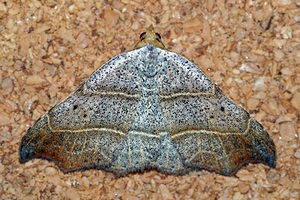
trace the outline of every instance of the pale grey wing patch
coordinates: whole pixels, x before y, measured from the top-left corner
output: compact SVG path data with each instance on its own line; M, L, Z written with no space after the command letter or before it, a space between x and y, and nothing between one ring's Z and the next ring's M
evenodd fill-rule
M91 75L89 79L85 81L84 93L88 94L89 93L113 92L117 92L129 95L135 95L139 93L141 88L140 87L142 80L138 73L137 67L139 67L136 62L136 58L140 49L121 54L113 58L102 66Z
M207 75L202 72L201 69L196 66L190 61L184 57L175 53L165 50L159 49L160 53L158 58L162 64L161 69L158 75L157 79L158 89L160 94L166 96L170 95L174 95L183 93L185 94L189 93L206 94L214 94L214 84L207 76Z
M233 174L244 164L250 162L262 162L274 167L274 160L276 156L272 149L274 149L274 144L269 140L266 132L259 130L257 133L252 130L256 127L250 127L250 116L242 107L237 105L220 90L200 69L185 58L172 52L165 52L165 58L168 62L167 63L159 75L158 82L159 96L166 126L175 147L181 156L182 161L187 170L189 168L206 169L228 175ZM260 141L255 140L259 136L256 134L261 134L266 137ZM255 150L260 143L258 150ZM252 138L252 142L248 141Z
M80 85L76 91L71 94L68 98L54 107L48 112L53 129L58 130L62 129L71 130L86 128L107 128L119 130L124 132L128 132L133 118L135 114L135 110L140 97L141 85L141 79L137 71L137 66L133 63L137 53L131 51L117 56L113 58L97 70L84 82Z
M103 168L107 169L109 164L114 160L126 139L126 135L130 129L139 99L140 83L139 77L135 75L136 66L132 65L132 53L122 54L114 58L95 71L91 77L80 85L72 94L63 101L55 106L43 116L28 130L21 143L20 150L20 161L25 162L33 158L39 157L54 160L57 165L65 172L76 170L82 168Z
M185 167L200 169L205 169L227 175L233 173L240 167L241 163L245 163L245 155L243 143L239 138L244 136L242 135L248 131L249 115L242 107L236 105L228 98L216 87L216 92L214 95L208 94L191 95L187 94L171 98L167 98L161 97L161 104L164 115L165 123L169 131L175 147L182 157Z
M53 130L76 130L96 128L103 128L112 129L123 132L128 133L132 121L134 117L136 106L137 108L138 99L134 97L128 97L121 95L116 94L112 95L103 94L89 95L78 95L78 92L75 93L62 102L51 109L48 113L50 120L50 124Z
M248 113L241 107L237 106L228 99L218 99L213 96L209 95L190 96L184 95L186 96L182 96L176 97L172 99L168 98L168 99L161 98L161 102L162 108L164 115L165 123L171 135L175 135L181 132L189 130L203 130L230 133L234 134L243 132L246 130L249 117Z

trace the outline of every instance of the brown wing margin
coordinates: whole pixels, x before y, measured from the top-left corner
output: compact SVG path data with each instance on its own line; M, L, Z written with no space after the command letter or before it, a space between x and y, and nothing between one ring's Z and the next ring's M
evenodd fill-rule
M23 163L34 158L42 158L53 161L64 173L82 169L94 168L107 169L111 163L114 155L120 144L124 141L125 135L112 130L100 129L95 129L73 132L66 132L52 131L49 127L47 116L47 114L45 114L30 128L22 139L20 147L20 162Z
M185 166L189 168L202 169L206 169L224 175L233 175L243 166L249 163L262 163L272 167L276 167L276 152L274 143L262 126L255 119L251 118L249 120L248 128L244 133L234 134L222 134L217 132L197 131L185 131L185 134L181 134L172 137L172 141L182 157Z

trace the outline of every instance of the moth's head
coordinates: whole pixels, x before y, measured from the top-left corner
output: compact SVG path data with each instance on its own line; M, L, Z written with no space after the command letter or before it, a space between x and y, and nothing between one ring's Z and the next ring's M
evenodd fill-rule
M134 49L138 49L143 47L147 44L151 44L157 47L162 49L166 49L164 45L161 40L161 36L157 33L154 30L154 28L152 24L147 28L146 32L143 32L140 36L140 41L135 45Z

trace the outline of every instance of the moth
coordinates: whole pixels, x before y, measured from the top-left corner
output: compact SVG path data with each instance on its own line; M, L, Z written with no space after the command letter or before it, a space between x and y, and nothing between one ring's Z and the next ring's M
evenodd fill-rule
M35 122L28 130L21 141L19 155L21 164L33 158L41 158L53 161L64 173L84 169L96 168L122 175L133 172L140 172L146 169L154 169L167 174L184 174L192 170L199 170L204 169L224 175L233 175L243 166L249 163L262 163L271 167L276 167L276 151L274 143L262 125L249 115L247 111L235 103L195 65L185 57L167 50L152 25L140 36L140 40L135 46L134 50L117 55L98 69L71 94L64 100L53 107Z

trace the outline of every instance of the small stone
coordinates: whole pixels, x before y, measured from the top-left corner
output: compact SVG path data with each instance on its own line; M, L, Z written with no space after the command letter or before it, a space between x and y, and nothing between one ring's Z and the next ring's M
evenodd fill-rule
M256 91L266 91L267 87L266 89L266 85L264 81L264 77L261 77L255 81L253 90Z
M76 40L81 48L85 48L89 45L90 41L87 36L83 33L80 33Z
M202 66L209 67L213 66L213 64L208 56L204 55L202 55L199 59L200 65Z
M16 60L14 64L14 68L17 70L21 70L23 66L23 62L19 60Z
M237 40L241 40L246 36L247 32L246 33L245 29L241 28L238 28L235 32L235 36Z
M292 28L289 26L284 26L283 28L282 26L281 33L284 39L288 39L292 38Z
M77 9L75 5L73 4L68 7L68 11L72 13Z
M284 6L290 5L292 1L290 0L278 0L279 5Z
M293 97L291 101L291 103L299 112L300 110L300 92L296 92Z
M66 27L62 27L57 31L57 35L63 39L70 42L72 42L76 39L74 39L72 31L65 28Z
M4 13L7 12L7 8L6 4L5 4L1 2L0 5L0 11Z
M277 61L281 61L283 59L284 55L284 53L280 50L277 49L275 50L274 51L275 60Z
M240 69L241 71L245 71L251 73L261 74L262 73L260 68L256 65L252 63L243 63L240 67Z
M32 192L33 188L31 187L25 187L23 191L23 194L30 194Z
M287 175L285 174L282 178L281 176L278 182L278 184L283 185L288 185L291 181Z
M297 159L300 159L300 149L297 149L294 155Z
M54 175L48 176L49 183L53 184L54 185L58 185L63 183L60 182L62 182L59 176L60 175L55 174L57 175Z
M233 200L240 200L244 198L244 197L240 192L236 192L233 197Z
M207 21L204 21L202 34L201 35L205 41L211 42L210 41L212 40L211 36L211 33L210 26Z
M8 93L12 92L13 88L13 81L9 78L5 78L2 82L2 89L7 93Z
M120 16L119 13L113 10L107 10L105 13L104 17L105 23L106 25L111 26L115 26L119 21Z
M183 24L183 28L184 32L189 33L198 32L200 31L200 27L204 26L203 25L201 21L198 18L194 18L188 21Z
M300 181L296 180L293 182L293 186L292 186L294 190L299 191L298 193L299 193L298 197L300 194ZM297 170L300 171L300 169ZM299 166L299 168L300 168L300 167Z
M296 131L293 123L291 122L285 122L280 124L280 134L282 138L283 139L289 141L291 141L295 139L295 137Z
M35 30L36 33L42 33L50 29L50 26L47 24L43 24L36 29Z
M269 183L276 184L280 178L280 174L276 171L278 170L272 169L267 173L267 179Z
M2 126L12 123L12 121L9 116L5 113L4 112L0 112L0 126Z
M242 184L239 184L238 189L239 187L239 191L243 194L245 194L249 191L250 187L249 184L244 183L240 183Z
M249 98L247 102L248 109L251 110L255 110L260 102L257 98Z
M72 189L68 189L65 193L65 195L67 199L76 200L80 200L80 196L76 190Z
M255 181L255 178L248 170L242 169L238 171L236 175L241 181L244 181L251 182Z
M90 183L87 177L83 176L85 177L82 177L82 184L85 188L89 188L90 184Z
M52 176L56 174L57 172L57 170L55 168L51 167L47 167L45 170L46 174Z
M294 75L294 69L293 69L290 67L285 67L281 69L280 72L284 75L290 76Z
M0 173L2 174L4 172L5 168L3 164L1 162L0 165Z
M162 199L169 200L174 199L173 195L172 194L166 186L166 185L161 184L159 187L161 196L162 196Z
M283 39L275 39L271 42L275 44L274 45L278 47L278 48L282 48L286 43L287 41Z
M38 85L43 83L44 81L44 79L37 75L30 75L32 76L28 76L28 78L26 80L26 84L29 85Z
M292 118L292 116L286 115L281 115L281 117L280 115L278 119L277 117L276 123L279 124L285 122L289 122L293 121Z

